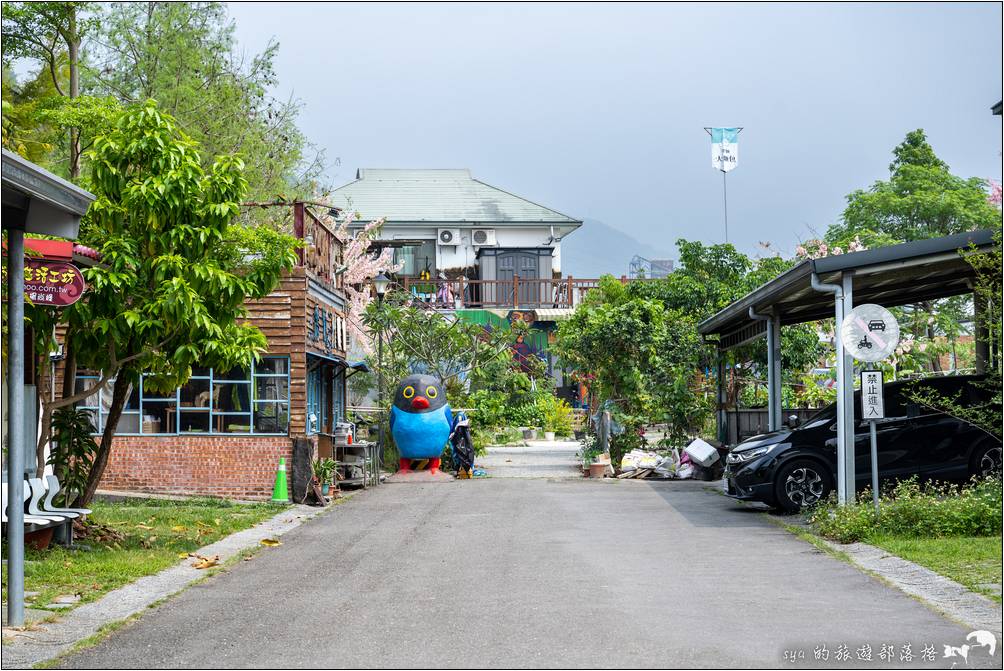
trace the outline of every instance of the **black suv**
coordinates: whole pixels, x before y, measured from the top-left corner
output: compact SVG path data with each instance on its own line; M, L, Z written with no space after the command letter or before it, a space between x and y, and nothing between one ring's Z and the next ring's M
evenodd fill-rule
M917 404L905 393L907 389L932 389L943 395L957 399L967 406L991 405L994 394L985 378L970 376L952 376L911 381L886 383L884 393L886 418L877 422L879 477L886 480L906 478L915 475L928 479L963 481L973 477L1001 471L1002 443L1000 439L964 421ZM792 511L817 503L832 491L836 483L836 405L830 405L817 413L800 426L751 437L731 450L726 460L724 483L726 494L737 499L754 500ZM855 392L855 472L858 490L870 485L871 473L869 424L861 421L860 392Z

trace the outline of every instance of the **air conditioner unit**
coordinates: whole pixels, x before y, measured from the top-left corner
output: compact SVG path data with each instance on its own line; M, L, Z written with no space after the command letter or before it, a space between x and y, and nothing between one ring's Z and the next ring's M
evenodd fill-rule
M495 229L473 229L472 234L472 242L474 246L494 246L496 243L496 233Z
M456 245L460 244L460 230L455 228L449 229L443 228L445 229L438 229L438 243L441 245Z

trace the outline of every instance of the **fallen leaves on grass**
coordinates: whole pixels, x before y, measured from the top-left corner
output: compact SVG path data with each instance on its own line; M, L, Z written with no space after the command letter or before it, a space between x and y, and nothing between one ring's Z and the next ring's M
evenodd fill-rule
M155 528L154 527L144 524L136 524L135 527L136 528L144 530L152 530Z
M274 538L266 538L260 540L260 544L267 547L272 547L281 546L282 542Z
M174 532L179 533L187 531L187 527L183 525L176 525L172 527L171 526L171 531Z
M87 520L78 519L74 521L74 535L76 540L83 541L91 541L100 544L116 544L121 541L125 541L125 534L115 529L110 525Z
M211 557L207 557L196 554L193 556L199 560L191 565L193 568L200 569L206 569L218 565L220 558L218 554Z

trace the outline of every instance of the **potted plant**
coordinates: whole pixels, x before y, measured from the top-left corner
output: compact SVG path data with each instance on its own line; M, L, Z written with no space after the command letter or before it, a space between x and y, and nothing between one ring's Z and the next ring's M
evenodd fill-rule
M330 486L337 462L330 458L313 460L312 469L315 477L321 486L323 495L328 495Z

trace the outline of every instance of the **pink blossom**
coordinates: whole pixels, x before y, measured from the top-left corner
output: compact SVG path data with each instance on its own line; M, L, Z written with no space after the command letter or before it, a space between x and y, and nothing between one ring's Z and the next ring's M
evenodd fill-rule
M348 229L355 219L354 213L350 213L338 223L328 214L322 216L323 223L334 230L335 234L344 244L342 266L338 269L342 274L347 302L346 325L350 335L365 353L372 354L372 340L371 335L363 322L363 315L367 306L372 300L370 281L380 273L394 273L403 266L393 262L393 250L385 248L376 254L370 251L371 243L376 237L385 220L382 218L368 223L353 237Z
M831 251L832 256L833 255L839 255L843 254L843 252L842 248L838 247L833 247Z
M802 257L808 256L805 247L801 245L800 245L798 246L797 246L795 251L797 256Z
M988 195L988 202L999 208L1002 206L1002 187L1001 183L989 178L987 182L990 188L990 191Z

